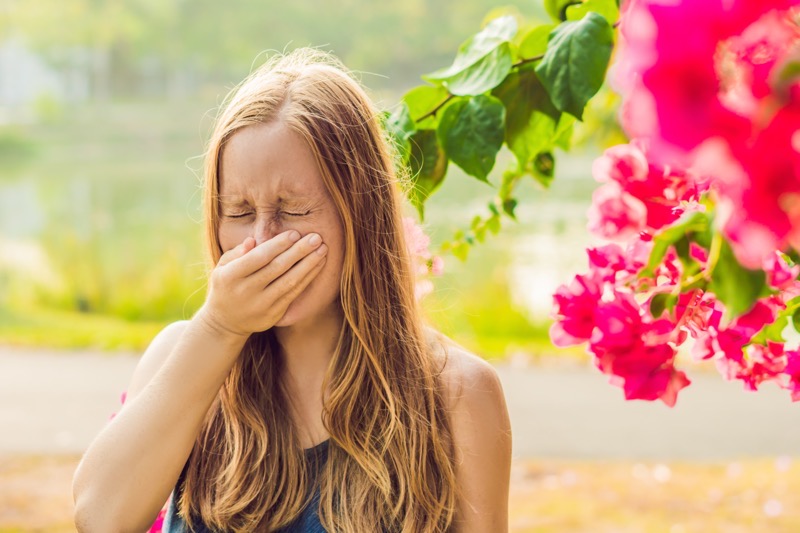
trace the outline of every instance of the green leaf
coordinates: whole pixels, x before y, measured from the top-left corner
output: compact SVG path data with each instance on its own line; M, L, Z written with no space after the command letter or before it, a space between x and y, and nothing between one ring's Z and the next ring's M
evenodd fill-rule
M656 293L651 299L650 304L650 313L655 318L660 318L664 311L668 310L671 312L677 302L677 296L669 292Z
M437 131L440 143L443 147L448 157L468 174L488 183L487 177L494 165L496 156L503 143L504 135L505 108L500 100L491 96L480 95L470 98L464 98L448 106L441 119Z
M533 170L533 177L539 181L544 187L549 188L555 173L555 160L551 151L544 151L539 153L538 153L534 159L532 168Z
M684 216L671 226L663 230L653 238L654 242L647 265L640 272L638 278L649 277L655 276L655 269L662 263L668 249L672 245L684 238L691 238L698 234L702 234L708 231L710 226L710 221L706 214L702 212L694 212Z
M481 94L497 86L508 74L511 69L513 60L510 42L517 30L516 19L512 16L504 16L490 22L483 30L461 45L455 60L451 66L423 76L424 80L443 85L452 94L460 96Z
M581 0L545 0L545 8L546 10L553 20L560 22L566 20L566 11L569 6L581 3Z
M405 93L402 100L407 105L411 118L415 121L419 121L419 118L428 114L439 105L446 100L449 95L448 91L442 86L437 86L423 85L414 88ZM428 116L423 120L416 123L416 129L435 129L441 116L442 110L439 110L436 115Z
M545 57L536 68L536 72L558 109L570 113L581 121L585 106L591 97L595 95L602 85L613 47L613 33L611 27L604 17L590 11L584 18L578 21L570 21L562 23L552 32Z
M513 198L510 198L503 201L503 211L510 217L515 220L516 220L515 212L514 211L517 205L517 200Z
M442 184L447 168L447 157L438 142L435 130L426 129L417 131L409 139L411 146L409 164L412 174L413 188L410 192L410 200L419 212L420 218L424 220L424 203L429 197Z
M782 343L786 341L783 336L783 331L788 325L790 318L789 316L782 312L780 312L773 323L765 325L761 330L752 337L748 344L755 344L766 345L768 340L769 341Z
M766 284L766 274L761 270L751 270L744 267L738 262L728 242L722 238L721 243L720 255L712 273L709 288L726 307L726 315L731 320L747 312L752 308Z
M771 77L770 84L775 92L782 93L788 92L791 85L800 79L800 60L795 59L786 61L779 65L775 72Z
M416 131L414 122L411 117L409 112L409 108L403 101L386 117L385 126L387 131L393 139L402 158L404 163L407 163L410 151L409 137Z
M576 121L575 117L567 113L561 113L554 136L553 144L565 151L569 151L571 144L571 138L574 131L574 125Z
M580 20L589 12L594 12L603 16L610 24L614 24L619 18L619 9L614 0L585 0L583 3L570 6L566 8L566 14L567 20Z
M546 51L550 33L557 26L550 24L535 27L527 33L520 44L518 52L521 59L527 59L544 54Z
M522 169L542 150L550 147L556 135L556 126L560 113L552 103L548 94L535 72L528 69L510 73L502 84L493 91L494 95L502 101L506 108L505 141L518 160L518 168Z
M510 71L513 63L511 48L509 43L503 43L485 56L478 62L447 78L434 78L429 75L422 78L434 82L438 81L444 85L450 93L460 96L475 95L481 94L499 85L506 77Z
M800 254L795 249L790 247L785 252L785 256L791 261L791 265L800 264Z
M492 214L494 215L487 219L487 224L486 224L488 228L492 233L496 235L500 231L501 227L500 216L496 214Z

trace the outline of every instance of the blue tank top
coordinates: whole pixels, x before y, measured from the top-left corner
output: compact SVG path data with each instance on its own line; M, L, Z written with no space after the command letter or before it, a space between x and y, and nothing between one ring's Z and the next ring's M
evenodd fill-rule
M274 532L275 533L327 533L319 521L318 508L320 495L318 485L315 485L314 493L309 503L292 523ZM162 533L220 533L211 529L196 518L195 523L199 525L191 531L188 525L178 514L172 497L162 527ZM318 471L318 467L327 460L329 440L326 440L316 446L305 449L306 460L310 466L316 467L310 471ZM184 478L182 473L178 480L173 494L177 494Z

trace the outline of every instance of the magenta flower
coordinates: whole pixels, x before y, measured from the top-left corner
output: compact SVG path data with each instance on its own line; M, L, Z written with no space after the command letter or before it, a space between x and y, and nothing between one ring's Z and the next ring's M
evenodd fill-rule
M677 220L687 210L694 209L701 195L708 187L708 183L697 180L685 172L657 166L650 163L642 147L637 143L613 146L594 162L592 172L595 179L602 183L614 183L620 187L601 188L596 191L595 201L600 203L589 209L590 229L602 237L619 237L646 229L656 230Z
M788 378L788 383L784 386L791 391L792 401L800 401L800 350L786 350L787 362L784 371Z
M638 199L628 194L615 182L609 182L594 191L592 197L592 204L588 212L588 230L599 236L610 239L626 239L638 233L644 229L646 223L647 211L646 206Z
M555 305L551 316L557 320L550 326L550 337L554 345L563 347L588 341L595 326L595 310L600 297L600 286L590 277L580 275L575 277L569 286L563 285L559 287L553 297Z

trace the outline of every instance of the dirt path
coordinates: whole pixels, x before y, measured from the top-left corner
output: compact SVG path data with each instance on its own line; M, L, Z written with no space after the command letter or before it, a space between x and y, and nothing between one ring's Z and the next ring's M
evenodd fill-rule
M675 408L671 410L660 403L625 402L619 389L606 385L605 378L593 370L584 368L552 369L499 365L498 370L503 383L512 420L515 458L713 460L733 458L800 454L800 404L792 404L787 393L771 385L756 394L743 391L740 383L726 383L717 374L693 375L695 383L682 393ZM0 348L0 427L5 429L0 436L0 454L80 454L119 406L119 395L126 387L137 361L135 354L71 353Z
M553 511L573 504L576 479L586 480L587 506L594 501L598 489L589 483L596 479L611 480L609 471L621 479L618 492L627 500L643 490L630 479L650 470L638 461L648 462L661 476L665 467L655 461L716 462L754 457L776 456L779 466L800 453L800 404L792 404L786 393L770 386L758 394L743 392L739 383L727 383L715 374L693 376L695 383L680 397L677 407L671 410L659 403L624 402L621 391L606 384L604 378L591 368L538 368L507 364L497 366L506 393L514 435L514 464L512 479L512 531L596 531L594 518L580 523L570 513ZM51 532L71 531L71 478L82 452L119 406L119 399L138 360L136 354L71 353L0 348L0 490L0 532L34 531ZM792 523L784 527L769 521L769 531L795 531L800 517L787 515L781 518ZM660 493L635 505L661 509L664 496ZM708 516L701 503L686 516L701 523ZM754 491L731 493L731 508L741 509L741 499ZM758 520L765 520L759 506L764 503L751 497ZM773 494L782 481L776 478L764 493ZM687 506L686 502L673 495L673 505ZM751 520L731 512L732 521ZM705 527L687 527L679 531L704 531ZM706 475L705 482L714 486L718 482ZM687 473L709 467L686 467ZM699 483L690 476L687 486Z

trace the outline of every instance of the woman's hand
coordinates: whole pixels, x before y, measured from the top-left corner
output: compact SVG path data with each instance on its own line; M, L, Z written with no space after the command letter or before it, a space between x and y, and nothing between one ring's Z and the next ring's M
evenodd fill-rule
M217 332L246 337L253 333L269 329L283 316L291 303L308 285L320 271L326 260L327 247L316 232L301 237L297 230L288 230L257 246L253 237L248 237L239 245L223 254L210 276L208 292L205 303L195 316Z

